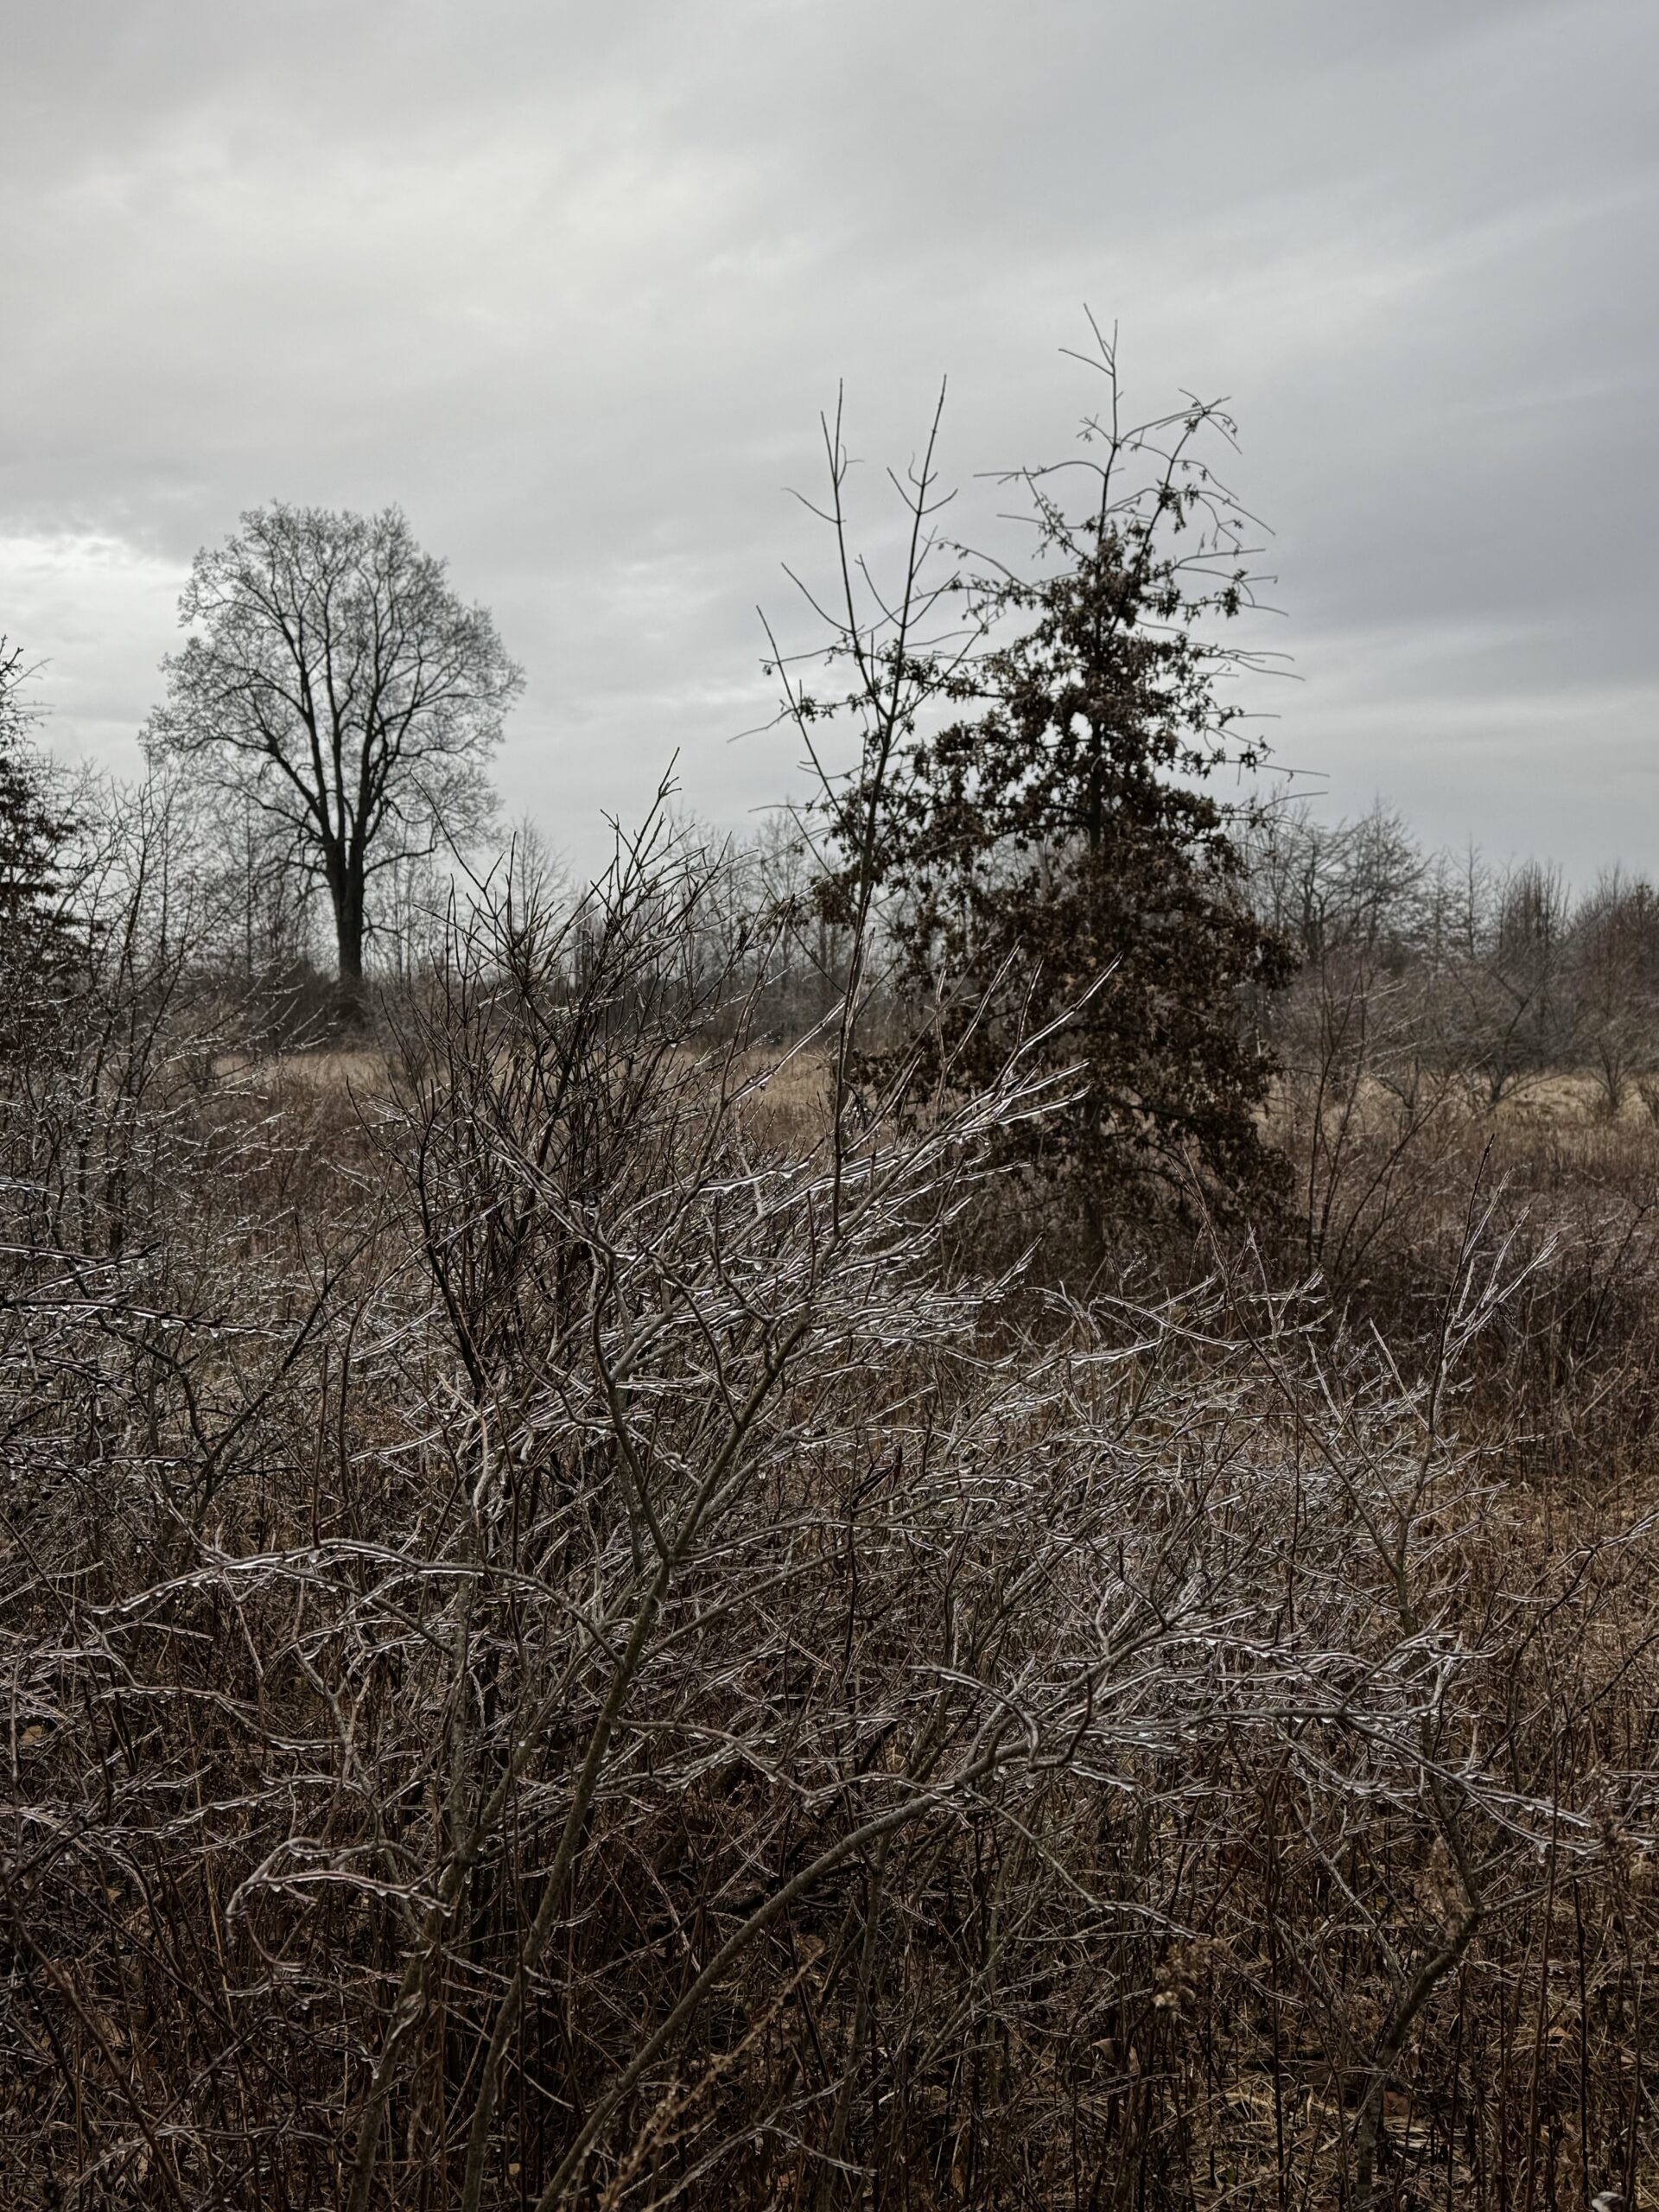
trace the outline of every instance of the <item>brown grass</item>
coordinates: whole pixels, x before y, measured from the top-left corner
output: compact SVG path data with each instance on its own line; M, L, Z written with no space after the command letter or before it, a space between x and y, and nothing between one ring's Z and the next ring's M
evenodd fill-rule
M15 1117L3 1376L14 1480L3 1548L9 1763L0 2202L18 2206L342 2207L431 2212L458 2207L475 2119L481 2204L523 2212L592 2122L592 2158L569 2204L1262 2211L1659 2204L1654 1963L1659 1957L1659 1132L1643 1112L1598 1121L1573 1077L1485 1113L1451 1091L1427 1114L1369 1084L1338 1145L1286 1090L1274 1127L1324 1214L1323 1288L1287 1301L1309 1248L1189 1250L1179 1296L988 1306L940 1272L927 1156L858 1244L797 1161L828 1124L823 1054L789 1058L714 1127L703 1056L677 1043L639 1068L597 1025L586 1059L531 1079L462 995L408 1067L369 1047L134 1080L141 1116L54 1077L63 1141ZM649 1563L795 1318L810 1310L738 1484L648 1619ZM603 1735L607 1694L639 1623L641 1654ZM1007 1178L992 1187L1029 1232L1034 1193ZM1482 1328L1451 1341L1491 1286Z

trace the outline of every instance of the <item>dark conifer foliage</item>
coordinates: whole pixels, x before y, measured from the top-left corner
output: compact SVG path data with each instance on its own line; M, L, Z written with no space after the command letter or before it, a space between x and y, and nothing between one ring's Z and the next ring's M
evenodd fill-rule
M22 1005L32 1001L35 986L61 974L73 957L79 936L67 910L65 851L73 824L54 798L48 772L31 742L32 714L23 688L29 676L21 651L0 636L0 1039L13 1036Z
M1192 402L1173 415L1129 429L1120 424L1115 350L1103 339L1098 363L1109 383L1109 409L1084 424L1089 452L1057 467L1018 474L1038 543L1026 569L982 566L957 585L978 649L952 655L932 694L954 717L931 732L913 721L889 766L875 860L887 891L904 1033L893 1051L917 1049L964 1082L982 1082L1020 1033L1050 1031L1037 1053L1052 1069L1077 1068L1073 1103L1012 1133L1022 1155L1075 1181L1087 1217L1189 1205L1201 1185L1211 1207L1259 1211L1277 1194L1282 1169L1260 1141L1257 1122L1271 1072L1252 1012L1293 970L1291 953L1243 898L1232 816L1207 784L1224 766L1255 766L1262 756L1227 684L1263 658L1230 641L1225 626L1255 605L1246 546L1249 519L1214 474L1208 454L1233 428L1217 406ZM861 861L853 826L868 818L868 764L837 801L836 838L847 858L830 894L844 906Z

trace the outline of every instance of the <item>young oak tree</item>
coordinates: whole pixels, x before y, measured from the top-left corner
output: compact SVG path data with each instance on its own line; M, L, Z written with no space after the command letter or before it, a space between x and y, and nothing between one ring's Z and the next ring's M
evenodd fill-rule
M1199 1188L1212 1210L1260 1216L1281 1190L1283 1163L1261 1142L1257 1122L1272 1069L1254 1033L1251 1010L1293 972L1291 949L1251 912L1230 810L1204 785L1224 765L1254 766L1262 757L1225 684L1265 657L1232 643L1225 625L1254 604L1247 547L1250 520L1214 474L1209 451L1234 429L1218 406L1192 400L1166 417L1127 428L1121 420L1115 346L1096 331L1109 407L1084 422L1084 454L1008 477L1028 498L1036 557L1016 569L912 533L912 571L936 549L963 563L939 585L883 591L865 623L846 595L826 658L855 669L860 696L822 704L791 685L787 709L817 749L812 723L849 707L866 731L851 776L824 791L831 864L824 896L838 915L877 877L894 963L889 994L899 1034L866 1055L876 1068L919 1051L953 1084L979 1084L1022 1030L1052 1070L1076 1069L1071 1104L1017 1125L1006 1140L1027 1164L1066 1179L1087 1225L1187 1205ZM937 507L931 451L906 499L920 525ZM939 642L923 642L911 609L924 613ZM828 518L840 528L839 475Z
M359 1000L374 879L418 855L475 841L494 806L484 769L522 678L484 607L467 605L448 584L444 562L422 550L397 508L367 516L278 503L243 514L240 530L220 548L199 552L181 603L181 623L198 627L181 652L163 661L168 692L143 733L150 758L176 757L268 816L301 873L326 889L334 925L342 1001Z

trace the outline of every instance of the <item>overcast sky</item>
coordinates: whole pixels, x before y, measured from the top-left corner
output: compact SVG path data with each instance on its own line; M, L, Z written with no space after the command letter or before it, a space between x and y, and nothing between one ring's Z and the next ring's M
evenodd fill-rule
M529 681L499 768L506 800L585 856L602 809L635 812L673 752L691 805L730 823L790 782L795 751L781 735L731 741L765 709L756 601L790 617L783 561L810 569L823 550L788 487L815 487L817 415L845 379L851 449L874 465L907 458L949 374L944 467L958 477L1063 453L1091 390L1059 350L1084 338L1083 303L1119 325L1129 401L1155 409L1182 386L1230 398L1242 430L1235 487L1272 525L1280 620L1260 640L1293 652L1300 682L1278 689L1277 752L1351 811L1383 793L1436 839L1554 855L1580 878L1610 860L1659 869L1659 562L1652 512L1659 447L1659 7L1651 0L628 0L576 7L560 0L4 0L0 89L0 626L40 661L54 743L130 771L191 554L270 498L366 508L397 501L466 595L488 603Z

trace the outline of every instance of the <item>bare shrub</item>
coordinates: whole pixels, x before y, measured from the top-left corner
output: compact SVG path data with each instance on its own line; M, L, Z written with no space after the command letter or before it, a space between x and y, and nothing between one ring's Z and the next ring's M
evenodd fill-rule
M836 1074L855 1015L780 1052L758 1044L772 957L721 921L721 861L652 827L575 902L511 880L456 932L386 1071L361 1090L226 1070L168 979L168 935L143 901L55 1047L67 1141L10 1183L0 1357L10 1457L3 1528L5 2201L24 2205L490 2207L572 2204L1299 2205L1587 2199L1649 2180L1655 1672L1652 1525L1604 1496L1553 1522L1480 1421L1480 1351L1540 1294L1547 1255L1497 1211L1443 1211L1441 1290L1398 1366L1370 1332L1232 1261L1170 1300L1047 1298L964 1265L953 1236L1007 1122L1046 1104L1020 1065L902 1103ZM823 1109L769 1122L761 1101L817 1053ZM130 1162L111 1207L71 1174L81 1155Z
M1329 953L1306 966L1274 1018L1282 1071L1272 1119L1295 1176L1301 1263L1344 1294L1360 1285L1410 1243L1411 1227L1443 1220L1467 1185L1467 1163L1459 1137L1467 1103L1466 1062L1437 1034L1436 1010L1427 980L1420 969L1395 970L1372 952L1356 949Z

